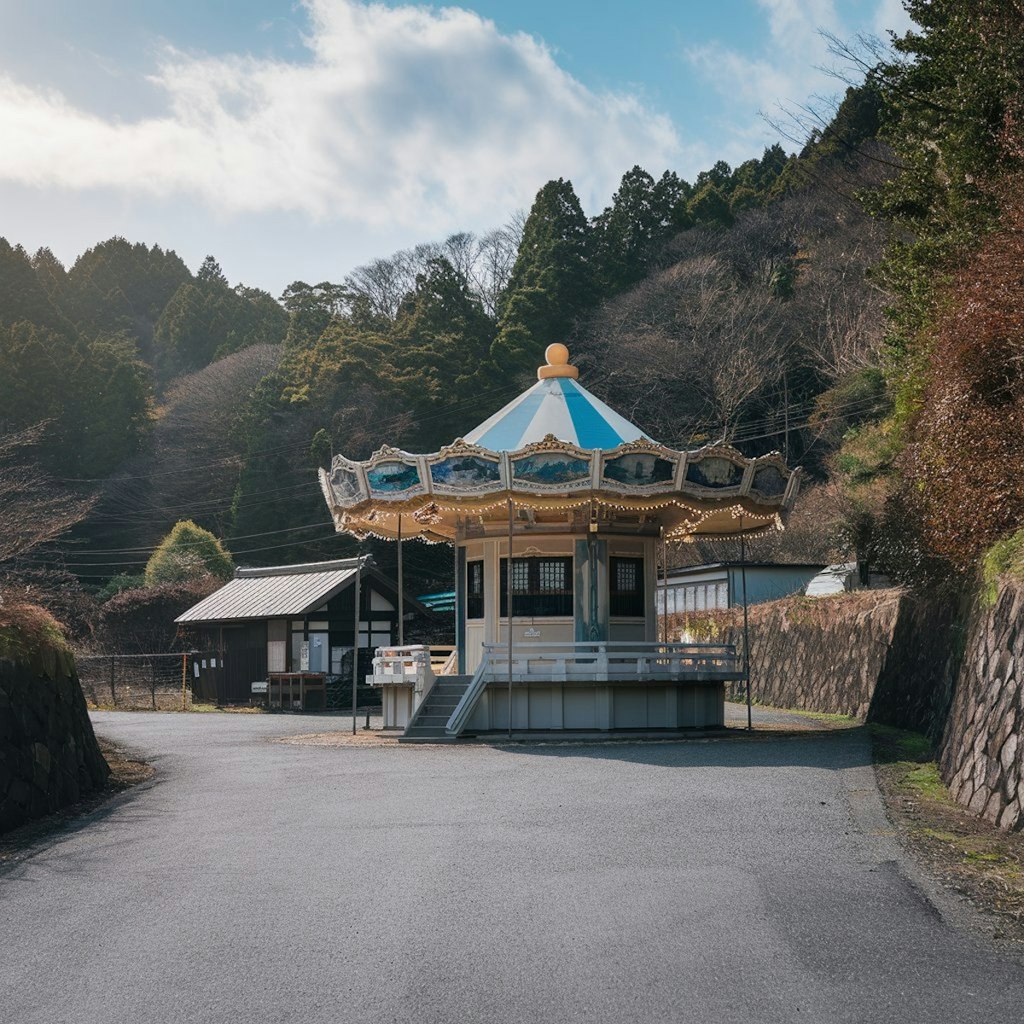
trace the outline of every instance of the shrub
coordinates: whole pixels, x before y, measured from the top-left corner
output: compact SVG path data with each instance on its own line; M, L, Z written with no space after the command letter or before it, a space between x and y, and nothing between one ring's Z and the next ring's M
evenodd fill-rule
M234 567L231 555L213 534L197 525L190 519L177 523L157 547L147 563L144 574L146 586L193 581L208 576L223 580L231 577Z

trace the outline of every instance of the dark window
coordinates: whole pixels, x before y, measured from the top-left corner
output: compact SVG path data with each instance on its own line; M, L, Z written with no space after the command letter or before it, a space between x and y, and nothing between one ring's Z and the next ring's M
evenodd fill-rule
M639 558L621 558L611 557L610 562L610 616L643 617L645 613L644 606L644 585L643 560Z
M573 612L572 558L560 558L530 557L513 559L512 579L513 589L513 616L518 617L540 617L571 616ZM500 571L501 579L501 595L500 616L507 616L508 572L507 559L502 559Z
M484 580L483 561L469 561L467 565L467 582L466 613L468 619L480 619L484 617Z

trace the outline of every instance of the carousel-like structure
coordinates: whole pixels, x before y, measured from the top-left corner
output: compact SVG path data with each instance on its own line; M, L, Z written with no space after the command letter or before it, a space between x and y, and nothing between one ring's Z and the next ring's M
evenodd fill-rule
M666 543L705 537L740 537L783 528L799 489L799 470L790 470L777 452L750 460L728 444L681 451L658 444L582 387L564 345L551 345L536 384L463 437L433 454L418 455L385 446L363 463L336 456L329 472L321 471L321 486L339 532L403 541L416 538L455 546L456 650L443 670L417 647L378 650L372 681L384 689L385 725L404 728L409 737L437 738L487 732L631 729L652 730L723 725L725 681L743 676L734 651L719 645L671 644L659 638L656 592L659 552Z

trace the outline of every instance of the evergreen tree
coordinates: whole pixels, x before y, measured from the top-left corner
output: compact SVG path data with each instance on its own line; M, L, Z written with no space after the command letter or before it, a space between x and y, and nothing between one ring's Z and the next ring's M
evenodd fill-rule
M420 427L418 440L424 449L431 449L452 440L460 428L475 416L474 401L487 383L484 374L484 364L494 339L494 324L484 311L480 300L472 293L464 276L441 256L429 262L425 273L418 276L415 290L400 306L393 332L392 371L394 383L417 421L424 421L426 425Z
M61 309L66 299L65 293L67 288L67 270L48 247L42 247L32 256L31 263L40 284L55 309Z
M537 365L546 346L554 342L566 342L579 317L596 303L597 287L590 251L588 223L570 181L559 179L547 183L538 193L526 222L517 258L501 303L497 338L492 348L492 361L500 374L512 376L525 373Z
M714 182L708 180L695 193L688 206L688 212L696 224L704 224L722 227L728 227L732 224L733 218L728 198Z
M638 165L624 175L609 207L595 219L593 225L594 259L604 298L617 293L642 279L648 272L654 257L667 238L682 227L689 226L689 217L685 213L685 196L689 186L668 170L658 182Z
M37 326L63 331L70 327L54 306L36 273L30 259L21 245L12 246L5 238L0 237L0 325L9 325L25 321Z
M87 335L128 333L134 338L143 359L152 364L154 360L153 343L154 326L171 297L180 286L191 279L188 268L174 252L114 237L88 250L79 257L68 272L60 300L62 311ZM41 273L45 268L41 265L36 270Z
M903 167L875 196L871 208L895 221L901 231L885 265L885 280L901 299L895 309L894 355L898 364L913 345L913 337L931 318L933 296L951 267L975 246L980 236L993 224L1000 204L994 184L1000 176L1023 167L1024 151L1019 138L1021 82L1024 77L1024 19L1016 5L994 0L965 4L956 0L908 0L906 9L919 28L893 41L900 58L881 66L876 73L885 108L883 137L891 144ZM916 374L912 360L905 373Z
M139 451L150 424L150 387L148 370L137 358L132 340L124 336L102 337L90 342L80 338L72 342L64 335L23 322L0 331L0 377L12 399L2 414L10 428L23 428L47 419L53 421L49 434L50 443L41 448L40 459L51 472L92 479L105 477L127 458Z
M240 286L232 291L215 259L208 255L195 279L181 285L164 308L155 328L159 376L165 380L179 372L199 369L220 358L253 344L279 344L287 331L288 316L284 309L265 291Z
M288 324L284 344L289 349L309 346L315 343L331 323L345 313L349 291L343 286L324 281L316 285L310 285L303 281L295 281L285 289L280 300L288 316Z

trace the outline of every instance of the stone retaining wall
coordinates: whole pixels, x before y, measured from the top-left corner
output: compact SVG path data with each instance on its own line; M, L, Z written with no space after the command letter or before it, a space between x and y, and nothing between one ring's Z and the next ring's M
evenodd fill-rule
M27 821L56 811L103 787L110 771L98 747L71 655L57 647L35 653L30 663L0 657L0 832L7 831Z
M956 607L944 601L922 599L896 588L852 593L817 599L792 598L751 606L749 614L751 691L756 700L774 706L850 715L925 732L939 739L951 693ZM674 637L686 633L695 639L717 638L743 649L742 609L671 617L670 631ZM744 695L743 684L734 685L732 695L738 699Z
M993 607L978 609L972 619L962 666L941 750L940 768L954 798L1002 828L1024 829L1024 646L1024 585L1008 582L1003 585Z

